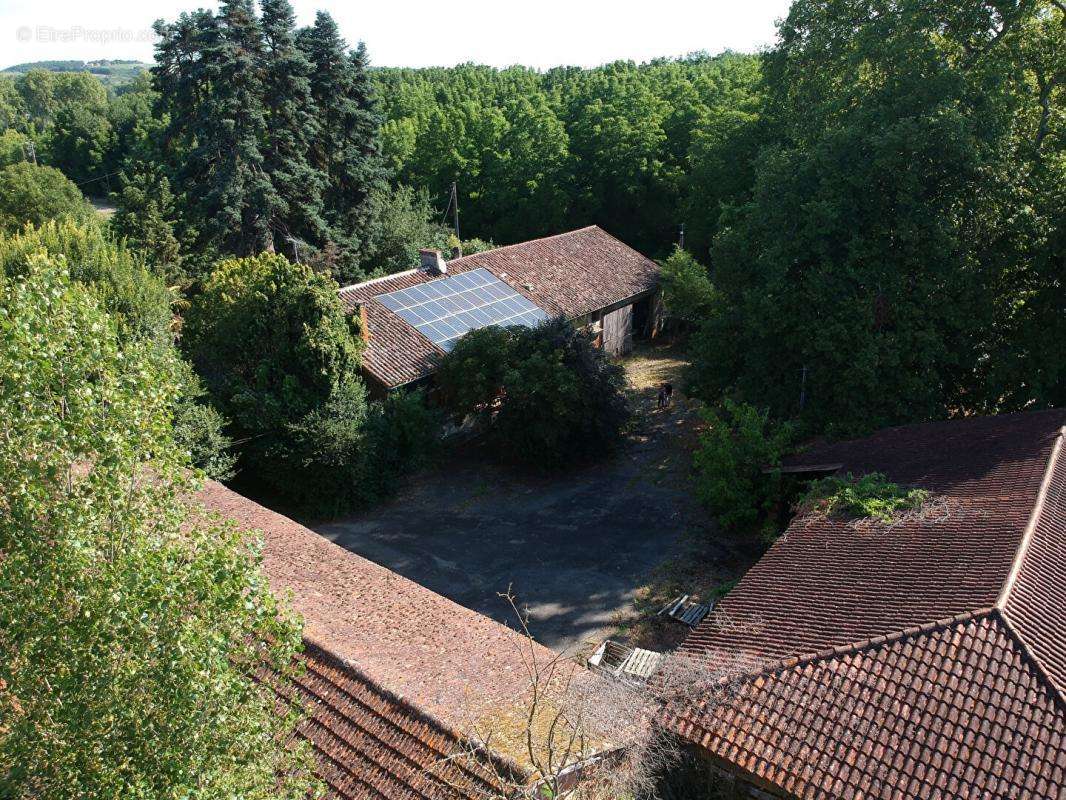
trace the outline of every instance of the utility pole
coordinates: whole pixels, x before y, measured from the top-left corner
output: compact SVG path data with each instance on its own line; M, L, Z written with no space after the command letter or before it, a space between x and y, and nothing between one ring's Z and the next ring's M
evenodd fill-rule
M801 413L804 409L805 405L805 387L808 369L806 365L803 365L801 372L801 388L799 402L799 406Z
M456 239L461 241L459 225L459 214L457 194L457 184L453 181L451 185L451 193L450 202L453 212L453 223Z
M685 224L681 222L679 232L679 241L678 245L679 249L683 250L685 246Z

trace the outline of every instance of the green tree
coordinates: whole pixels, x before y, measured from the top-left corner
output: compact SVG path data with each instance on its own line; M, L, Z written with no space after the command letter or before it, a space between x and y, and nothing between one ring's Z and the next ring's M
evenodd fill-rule
M697 324L712 314L719 300L719 296L709 276L707 269L686 251L676 247L674 251L662 265L661 278L664 302L667 315L689 325Z
M0 132L0 167L4 167L27 160L27 145L30 141L28 137L13 128L9 128Z
M300 625L273 598L258 565L258 546L242 532L190 507L191 480L188 457L172 440L172 399L176 391L174 356L141 340L123 338L92 296L67 278L58 259L33 257L24 275L0 278L0 478L6 509L0 527L0 737L0 794L7 797L79 798L306 797L311 785L307 745L290 746L296 713L279 714L273 692L252 676L263 665L285 674L300 643Z
M175 24L158 23L157 65L153 68L161 112L168 115L167 139L170 157L175 160L176 174L182 185L191 187L184 200L198 236L197 249L213 249L238 255L258 253L273 247L272 223L280 199L264 167L263 145L267 139L261 66L265 55L262 31L250 0L231 0L222 4L217 16L205 11L182 15Z
M314 244L324 242L328 235L322 196L326 176L311 166L308 156L311 145L321 134L316 107L312 99L310 85L311 65L305 54L296 44L295 15L288 0L263 0L261 21L265 45L263 56L263 98L268 136L264 166L278 194L278 202L274 224L276 250L290 253L293 245L288 236Z
M696 477L696 493L723 527L730 530L749 531L772 512L774 504L780 501L780 462L794 435L791 426L774 423L766 410L726 399L719 410L704 409L702 414L707 428L701 433L693 461Z
M350 54L333 18L328 13L319 12L312 27L299 31L298 43L311 65L310 88L322 133L312 141L310 157L313 166L325 176L325 217L330 229L329 240L339 249L343 272L338 273L339 278L357 269L362 242L361 236L370 214L368 199L372 192L383 187L385 180L384 162L380 148L380 117L377 112L373 89L368 74L368 57L363 44Z
M112 127L106 116L92 111L81 105L66 105L57 112L51 134L48 150L48 160L74 182L81 184L89 184L88 192L99 195L105 191L106 185L99 182L105 173L105 160L113 146L114 134Z
M34 257L42 253L64 262L71 278L88 288L126 336L151 341L161 346L170 347L172 340L172 295L162 281L151 272L142 255L131 250L123 243L114 241L98 224L79 225L69 221L48 222L35 229L25 229L14 235L0 237L0 271L7 276L18 277L28 273Z
M10 165L0 169L0 232L15 232L26 224L39 225L53 219L69 219L87 223L95 218L95 213L77 186L56 169L24 162Z
M368 219L364 236L362 270L354 273L344 269L340 263L327 267L350 282L355 282L375 273L389 274L411 268L418 263L420 248L450 250L452 235L449 228L438 223L439 216L431 204L427 193L401 184L394 188L382 187L374 190L368 200Z
M847 5L797 0L781 29L781 43L766 62L768 116L779 139L759 152L751 197L726 210L713 251L713 281L723 295L724 313L709 320L699 339L696 386L709 398L728 394L767 405L778 418L800 414L808 430L850 434L890 424L941 417L952 411L988 411L1054 402L1061 394L1062 371L1037 363L1055 355L1022 332L1058 326L1061 286L1046 266L1061 260L1061 213L1052 211L1062 178L1061 148L1039 130L1059 124L1045 110L1062 95L1041 90L1056 67L1037 52L1062 53L1062 11L1042 1L1014 6L931 4L910 0L885 9L873 1ZM1037 380L1030 382L1016 370L1020 360Z
M111 227L131 248L142 251L155 272L171 284L182 284L186 279L181 251L175 231L177 216L175 200L168 180L159 165L146 162L131 164L121 176L121 189L114 197L116 211L110 222Z
M348 382L357 381L361 341L355 318L345 313L337 293L337 284L329 277L277 255L263 254L255 257L223 260L206 280L202 292L193 299L185 324L182 342L217 407L232 420L242 437L257 437L247 451L256 459L286 428L322 406Z
M443 359L436 377L447 409L458 421L470 416L480 420L494 446L503 457L542 469L556 469L601 455L617 446L631 415L626 395L624 369L608 360L601 349L596 348L587 334L575 330L569 322L559 319L534 328L519 327L503 328L492 326L467 333Z

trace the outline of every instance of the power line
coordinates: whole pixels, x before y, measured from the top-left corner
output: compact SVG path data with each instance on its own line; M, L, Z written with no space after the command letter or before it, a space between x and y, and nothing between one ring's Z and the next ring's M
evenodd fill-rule
M110 173L100 176L86 180L76 184L78 186L80 186L100 180L113 176L120 175L121 171L122 170Z

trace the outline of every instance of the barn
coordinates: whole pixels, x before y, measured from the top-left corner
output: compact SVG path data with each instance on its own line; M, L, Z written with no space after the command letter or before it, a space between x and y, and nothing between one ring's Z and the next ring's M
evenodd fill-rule
M659 319L659 265L597 227L590 227L448 260L438 251L422 250L419 268L342 288L339 294L348 312L360 315L366 344L363 356L363 369L373 390L378 394L427 381L438 360L467 331L490 325L532 325L561 315L594 334L597 344L615 356L630 351L635 336L653 335Z

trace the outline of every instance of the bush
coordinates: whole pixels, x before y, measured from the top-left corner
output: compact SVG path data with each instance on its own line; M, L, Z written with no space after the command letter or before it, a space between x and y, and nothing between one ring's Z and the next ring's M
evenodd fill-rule
M394 392L384 402L372 404L367 423L367 435L373 457L374 476L378 497L385 497L393 492L396 481L401 477L428 466L436 452L440 440L441 416L437 410L429 406L422 392Z
M804 513L819 513L827 516L838 516L875 519L889 523L901 513L918 508L930 497L927 490L903 487L888 480L884 474L875 471L856 478L850 472L845 476L831 476L814 481L797 504L798 511Z
M719 524L728 529L737 530L751 529L770 511L780 495L780 473L776 470L792 436L791 425L774 423L767 413L747 404L735 403L727 399L723 403L720 411L705 409L702 414L709 427L701 435L693 461L697 475L696 494L715 516Z
M356 319L346 314L337 293L337 284L325 275L315 273L305 265L293 264L282 256L264 253L258 256L220 261L191 305L183 333L183 344L218 408L230 418L244 437L277 433L294 424L335 396L346 383L357 379L361 344Z
M498 453L528 465L551 469L597 456L617 445L630 418L623 368L610 362L587 334L577 331L568 321L558 319L535 328L486 328L468 333L442 361L437 377L446 408L459 420L472 415L482 423Z
M95 218L95 212L77 186L56 169L26 162L9 165L0 170L0 232L14 233L27 224L38 226L51 220L68 219L83 223L91 221Z
M365 386L359 380L349 380L338 386L325 403L286 427L267 449L259 467L260 476L277 492L301 509L310 513L332 515L376 497L376 489L367 478L372 462L368 450L366 427L368 404Z
M206 401L206 390L188 362L177 358L177 381L178 390L173 403L173 436L178 446L189 453L192 464L203 471L207 477L217 480L227 480L233 477L236 457L232 452L232 439L224 433L226 419Z
M280 442L270 450L263 476L273 488L305 512L330 516L354 508L367 507L391 495L399 478L426 464L434 450L439 434L439 417L427 407L420 393L392 395L381 403L368 403L365 387L357 380L342 385L321 408L313 410L298 422L288 427Z

